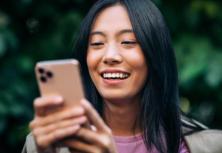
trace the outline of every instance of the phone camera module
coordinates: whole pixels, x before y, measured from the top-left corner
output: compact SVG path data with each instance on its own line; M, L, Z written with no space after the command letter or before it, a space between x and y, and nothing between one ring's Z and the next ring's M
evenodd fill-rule
M40 78L41 82L46 83L47 81L46 77L42 76Z

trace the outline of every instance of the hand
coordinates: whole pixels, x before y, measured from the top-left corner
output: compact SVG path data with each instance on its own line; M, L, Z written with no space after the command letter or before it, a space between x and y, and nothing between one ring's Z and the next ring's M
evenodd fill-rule
M80 106L81 107L66 108L62 109L63 107L64 102L61 96L50 96L48 97L44 97L36 98L34 102L34 104L35 116L33 120L30 124L30 128L35 139L37 146L39 150L43 150L47 149L54 143L64 138L72 135L77 132L80 128L81 124L83 124L87 122L87 118L84 114L84 109Z
M69 147L71 152L75 152L94 153L117 153L114 141L113 141L111 129L106 125L99 115L87 100L82 100L81 103L84 109L85 109L85 113L88 118L89 122L91 123L94 128L93 129L85 128L81 128L74 134L75 138L71 138L64 141L63 143L67 146Z

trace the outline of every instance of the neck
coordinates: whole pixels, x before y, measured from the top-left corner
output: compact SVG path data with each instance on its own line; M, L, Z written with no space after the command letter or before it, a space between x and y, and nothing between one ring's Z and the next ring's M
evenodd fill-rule
M139 101L137 100L124 101L114 102L106 100L104 100L104 118L106 122L108 125L112 130L113 135L120 136L131 136L136 134L141 133L141 129L139 125L139 117L138 119L139 111Z

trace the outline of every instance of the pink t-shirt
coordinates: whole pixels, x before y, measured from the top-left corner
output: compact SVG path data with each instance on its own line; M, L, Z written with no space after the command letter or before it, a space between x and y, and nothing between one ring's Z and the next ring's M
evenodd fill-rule
M114 136L115 144L116 142L117 149L119 153L158 153L158 152L155 148L150 152L148 152L145 145L143 141L142 135L138 135L134 136L124 137L118 136ZM180 146L179 153L190 153L186 144L183 140Z

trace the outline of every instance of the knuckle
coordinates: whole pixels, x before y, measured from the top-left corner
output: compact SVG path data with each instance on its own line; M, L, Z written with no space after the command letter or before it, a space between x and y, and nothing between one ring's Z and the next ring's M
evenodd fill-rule
M106 130L108 135L111 136L112 134L112 130L108 127L107 126L107 130Z
M97 149L96 150L95 148L94 153L105 153L105 150Z
M104 134L101 138L102 145L104 149L110 148L109 147L111 144L111 140L109 136L105 135Z
M53 131L53 130L57 130L58 128L58 123L55 123L50 125L49 129Z
M29 124L29 128L32 129L35 127L35 122L33 121L32 120Z
M48 142L46 142L41 138L37 138L36 141L37 145L41 148L46 148L48 144Z
M50 144L56 141L57 139L55 133L52 133L48 134L48 141L46 141Z
M53 139L57 140L61 138L64 134L64 132L63 131L59 129L60 130L56 130L52 135Z
M36 116L29 124L29 128L32 129L36 128L38 126L39 122L38 118Z
M65 110L60 110L62 111L54 112L53 116L51 116L51 120L54 120L58 122L59 121L63 120L65 115L67 114Z
M32 132L33 136L37 138L38 136L38 130L37 129L33 129Z
M50 136L51 139L53 140L57 140L58 138L59 137L57 132L53 132Z
M88 148L88 151L94 153L105 153L103 148L96 146L90 146L92 147Z

